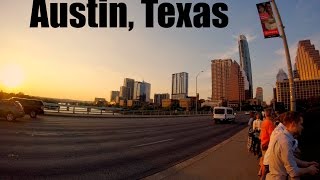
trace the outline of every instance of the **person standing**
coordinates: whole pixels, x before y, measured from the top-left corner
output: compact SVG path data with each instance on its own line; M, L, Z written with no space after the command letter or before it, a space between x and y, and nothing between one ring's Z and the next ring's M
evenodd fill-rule
M248 122L249 129L248 130L248 139L247 146L248 152L252 152L253 148L253 126L254 116L255 116L254 112L250 112L250 118Z
M269 148L267 153L269 154L268 159L269 168L270 172L267 174L266 179L269 180L286 180L289 176L291 180L292 179L300 179L300 176L308 174L313 175L319 173L319 164L316 162L311 162L303 161L295 157L294 154L295 141L294 136L300 135L303 128L302 126L303 120L302 116L297 112L286 112L283 118L283 122L278 125L275 132L270 140Z
M258 174L261 175L261 179L264 180L268 171L268 166L264 166L263 161L265 155L268 148L269 143L271 134L273 131L275 127L275 125L272 116L272 109L270 108L265 110L265 116L266 116L261 125L261 130L260 134L261 146L262 156L259 163L260 165L260 169Z
M255 117L255 113L254 112L250 112L249 118L250 116L248 123L249 128L252 128L254 119Z
M261 119L262 115L259 113L257 113L256 116L256 118L253 122L253 127L252 125L253 131L259 131L260 133L262 121L262 117Z
M272 114L272 110L270 109L266 109L265 112L265 116L266 116L261 125L261 131L260 135L261 143L261 148L264 154L266 150L267 150L270 139L271 134L275 127L275 125L273 121Z
M254 155L258 155L259 158L261 156L260 139L260 134L262 121L261 114L259 113L256 114L256 118L253 122L253 149Z

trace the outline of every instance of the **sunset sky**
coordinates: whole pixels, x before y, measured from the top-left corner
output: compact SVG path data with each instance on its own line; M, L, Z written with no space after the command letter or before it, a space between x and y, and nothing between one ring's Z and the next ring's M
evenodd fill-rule
M225 28L219 29L214 27L201 29L191 28L175 28L165 29L158 26L149 29L145 28L145 6L138 0L107 1L111 2L123 2L127 4L128 12L128 20L135 21L135 27L130 33L127 29L115 28L91 28L87 27L76 29L71 27L58 29L50 28L29 28L33 0L1 0L0 13L0 90L8 92L22 92L26 94L38 96L84 100L92 100L96 97L110 98L110 91L117 90L122 86L124 78L132 78L138 81L145 81L151 84L151 99L154 93L171 93L171 74L181 72L189 72L189 96L195 95L195 78L198 73L203 70L198 79L198 90L200 97L206 99L211 96L211 75L210 64L212 59L225 58L231 58L239 62L237 38L241 33L248 37L252 64L254 93L257 86L264 87L264 99L269 103L272 97L272 86L275 86L275 78L279 68L287 69L283 49L283 44L281 38L264 39L257 11L256 4L265 1L257 0L248 0L244 1L234 0L220 0L228 5L229 11L225 12L229 18L229 25ZM304 39L309 39L320 50L320 0L276 0L285 26L293 64L295 58L297 42ZM51 2L80 2L87 4L86 0L47 0L47 5ZM219 1L207 0L197 1L193 0L192 3L205 2L211 5ZM188 1L176 0L170 0L171 4Z

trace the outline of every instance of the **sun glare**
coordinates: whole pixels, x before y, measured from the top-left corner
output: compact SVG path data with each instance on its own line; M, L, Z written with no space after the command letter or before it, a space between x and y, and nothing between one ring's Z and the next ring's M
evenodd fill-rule
M24 77L23 70L17 65L13 65L7 65L0 68L0 80L3 85L7 88L11 89L19 87L22 83L24 79Z

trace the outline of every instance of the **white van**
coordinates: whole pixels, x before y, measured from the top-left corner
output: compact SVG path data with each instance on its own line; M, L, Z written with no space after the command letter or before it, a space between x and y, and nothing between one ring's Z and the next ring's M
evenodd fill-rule
M234 123L235 121L235 115L232 108L226 107L215 107L213 111L213 121L214 119L215 123L226 122L230 122Z

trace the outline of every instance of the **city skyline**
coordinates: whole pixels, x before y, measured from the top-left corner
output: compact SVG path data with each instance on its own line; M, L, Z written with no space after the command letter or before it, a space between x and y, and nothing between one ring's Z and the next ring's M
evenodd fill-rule
M320 97L320 77L319 79L320 72L320 57L319 50L315 48L313 44L308 40L303 40L298 42L297 54L294 65L295 65L294 75L294 79L295 95L296 102L300 101L309 100L311 98ZM277 97L275 101L284 103L285 108L289 109L290 105L289 82L287 74L281 69L280 69L277 75L276 92Z
M69 28L63 29L43 28L33 29L29 28L32 0L21 1L15 0L5 0L0 7L0 21L3 27L0 31L0 37L2 41L0 45L0 90L7 92L22 92L26 94L45 97L64 98L83 100L92 100L96 97L105 97L110 100L110 91L119 89L120 83L126 77L152 84L151 95L161 92L166 93L171 92L171 74L177 72L187 72L189 76L189 83L188 96L195 96L195 76L202 71L198 78L198 91L200 98L205 99L211 96L211 84L210 61L214 59L230 58L240 62L237 41L239 35L244 34L249 41L253 80L253 89L261 86L264 90L264 98L268 104L272 98L272 88L270 84L275 85L277 73L280 67L287 71L281 38L264 39L262 33L256 4L263 1L237 2L229 0L223 2L228 5L229 9L226 13L229 18L229 25L224 29L210 28L205 29L177 28L165 29L158 27L147 29L143 27L144 15L144 8L139 1L124 1L128 7L128 18L133 18L136 22L134 31L129 32L125 29L91 29L87 28L77 29ZM285 26L293 65L299 40L310 39L318 50L320 45L319 19L320 13L317 9L320 5L320 1L312 0L306 2L299 0L277 2ZM5 80L12 74L16 75L15 79ZM213 4L213 2L205 0L209 4Z

